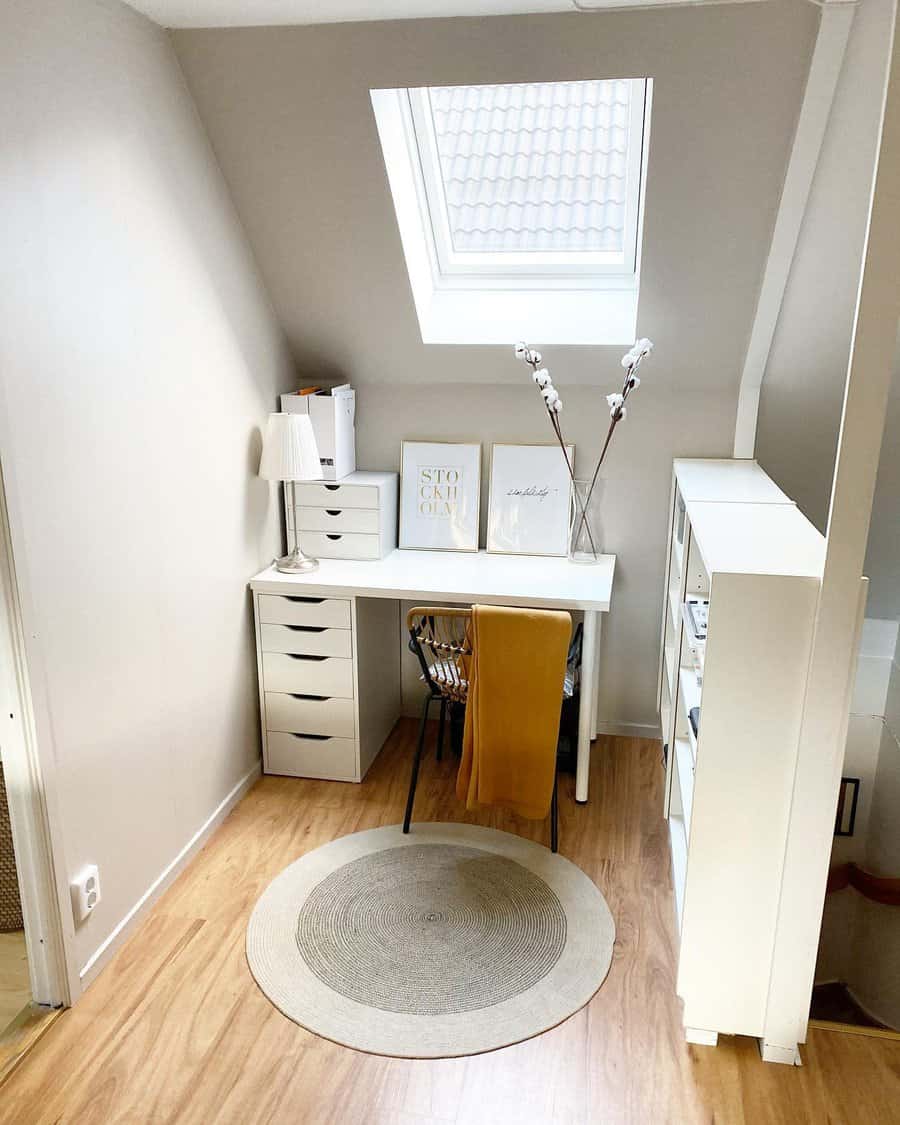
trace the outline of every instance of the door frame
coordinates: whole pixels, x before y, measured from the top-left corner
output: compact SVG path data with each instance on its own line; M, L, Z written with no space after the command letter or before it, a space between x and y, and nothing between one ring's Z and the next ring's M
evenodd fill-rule
M0 694L12 701L13 711L0 711L0 736L3 740L3 759L24 923L32 998L35 1003L52 1008L68 1006L81 991L76 968L69 954L71 947L65 929L67 918L71 923L71 909L64 913L63 904L69 901L55 801L54 766L52 753L40 753L30 664L35 667L37 639L32 632L31 646L23 622L21 591L14 560L8 489L9 477L0 456Z

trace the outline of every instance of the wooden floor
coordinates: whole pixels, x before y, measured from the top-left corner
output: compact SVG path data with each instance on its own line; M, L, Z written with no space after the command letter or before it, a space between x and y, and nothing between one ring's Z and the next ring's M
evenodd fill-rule
M0 1036L30 1001L29 975L24 932L20 930L7 933L0 933Z
M761 1063L753 1039L724 1039L716 1049L685 1046L674 988L673 917L657 743L604 738L595 744L591 803L576 807L568 778L561 798L561 850L594 877L609 902L618 928L614 961L606 982L590 1004L559 1027L529 1042L475 1058L411 1062L360 1054L319 1039L286 1020L258 991L245 965L244 936L249 913L266 884L295 857L339 835L400 821L415 727L403 722L362 786L266 778L253 789L75 1008L58 1019L0 1092L0 1120L25 1125L42 1122L103 1123L314 1123L318 1125L545 1125L648 1125L703 1122L730 1125L867 1125L900 1121L900 1043L813 1030L800 1069ZM452 794L452 763L427 761L416 813L420 819L467 820ZM542 839L547 828L487 814L478 820Z

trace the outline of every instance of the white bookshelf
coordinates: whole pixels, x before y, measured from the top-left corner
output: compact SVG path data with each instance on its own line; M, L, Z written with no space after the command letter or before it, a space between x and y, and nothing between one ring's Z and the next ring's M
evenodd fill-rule
M817 598L824 557L824 538L754 461L678 460L674 461L659 667L659 714L666 755L665 814L668 819L679 947L677 987L684 1004L684 1024L689 1041L714 1045L719 1033L763 1036L798 740ZM685 620L684 603L689 597L708 601L708 629L705 645L698 645ZM701 714L696 738L688 716L695 706ZM702 679L697 676L691 649L702 657Z

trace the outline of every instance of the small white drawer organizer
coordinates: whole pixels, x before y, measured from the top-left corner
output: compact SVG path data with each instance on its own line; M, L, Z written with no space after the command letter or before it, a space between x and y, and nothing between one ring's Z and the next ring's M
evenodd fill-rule
M390 732L400 708L399 613L397 600L341 599L306 595L299 586L295 595L254 593L264 767L266 773L360 782Z
M305 554L318 558L374 560L382 558L397 547L398 477L397 473L356 471L338 481L298 482L295 486L295 509L285 511L290 541L295 523L300 533L301 548Z

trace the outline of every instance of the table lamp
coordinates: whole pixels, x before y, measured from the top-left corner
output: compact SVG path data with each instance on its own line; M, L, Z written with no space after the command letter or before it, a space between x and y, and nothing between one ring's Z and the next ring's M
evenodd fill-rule
M307 414L271 413L268 419L258 474L265 479L286 482L286 498L293 528L293 549L286 555L275 560L276 570L291 574L311 572L319 566L318 560L305 556L300 549L297 525L294 482L298 480L319 480L323 478L317 445L310 418Z

